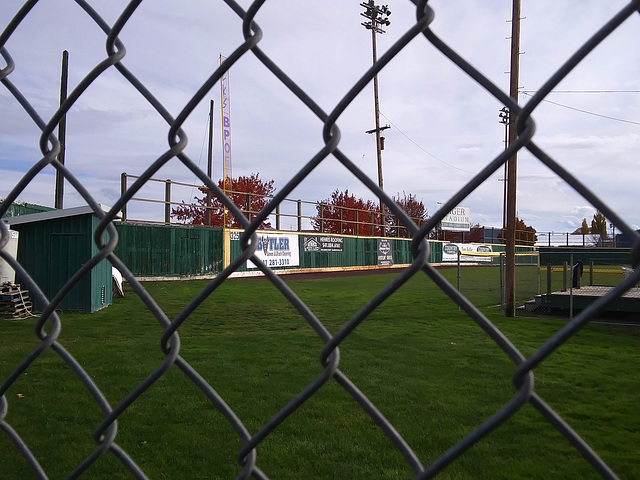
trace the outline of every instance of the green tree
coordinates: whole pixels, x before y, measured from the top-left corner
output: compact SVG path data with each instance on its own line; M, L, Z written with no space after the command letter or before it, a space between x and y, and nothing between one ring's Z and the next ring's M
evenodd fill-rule
M607 234L607 221L605 217L601 212L597 211L594 215L591 224L591 233L600 236L600 239L606 239L608 235Z
M589 234L590 232L590 231L586 218L584 218L582 224L580 231L580 233L585 234Z

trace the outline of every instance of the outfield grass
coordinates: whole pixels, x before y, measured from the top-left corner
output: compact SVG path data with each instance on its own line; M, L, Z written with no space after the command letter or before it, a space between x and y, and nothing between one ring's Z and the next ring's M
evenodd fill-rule
M501 302L500 279L500 269L498 265L480 266L475 267L463 266L460 271L460 291L478 307L499 307ZM516 306L522 306L526 302L533 299L537 295L541 293L541 284L547 280L541 277L541 273L537 265L517 265L516 270L515 281ZM458 286L457 270L450 280L453 285ZM447 273L450 277L452 272Z
M341 345L340 369L376 404L417 453L424 465L429 464L508 401L515 392L510 382L514 365L488 337L422 275L417 276L376 310ZM253 434L321 372L318 358L323 342L269 282L257 279L227 281L180 327L181 354L220 394ZM537 392L581 434L621 478L640 478L640 415L637 408L640 328L589 325L552 355L535 372ZM257 449L257 465L272 479L413 478L411 470L381 431L338 384L331 380L269 436ZM174 366L121 416L116 440L151 478L233 478L240 470L234 457L242 444L224 418ZM22 436L51 478L62 478L93 450L92 432L102 418L100 410L71 371L55 353L48 351L7 391L9 409L6 421ZM114 299L114 305L91 315L63 314L60 341L87 370L114 407L164 359L158 344L163 330L129 289L125 298ZM441 473L438 478L453 479L553 479L599 478L572 447L528 405ZM332 333L393 278L391 274L373 276L287 282ZM562 319L504 319L483 293L467 289L466 293L526 356L532 353L563 325ZM0 322L0 379L4 379L37 343L33 331L34 319ZM171 319L206 282L202 281L144 284ZM4 434L0 433L0 478L13 479L33 478L29 469ZM87 479L132 478L110 453L87 470ZM455 284L455 268L442 271ZM481 282L484 268L472 282Z

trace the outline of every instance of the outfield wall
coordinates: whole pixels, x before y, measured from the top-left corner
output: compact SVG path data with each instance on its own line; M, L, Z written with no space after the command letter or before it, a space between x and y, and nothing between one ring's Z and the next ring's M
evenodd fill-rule
M297 249L297 261L289 265L279 265L278 263L287 259L285 255L280 256L272 249L267 248L263 260L267 265L274 269L283 270L331 270L399 266L411 263L411 239L394 239L375 237L360 237L332 234L324 234L317 232L292 232L263 231L257 232L258 238L294 238L297 245L290 244L290 251ZM229 252L229 259L236 258L242 253L240 238L242 230L229 230L229 248L224 250ZM430 253L429 262L439 264L442 260L442 242L436 241L430 241ZM385 257L392 261L381 263L379 248L380 242L388 242L391 251ZM245 262L237 271L246 272L258 271ZM274 264L267 264L271 260ZM274 253L271 257L266 255Z
M6 212L3 216L3 218L13 217L22 215L45 212L49 211L54 210L54 208L25 202L16 201L11 204ZM4 202L4 198L0 197L0 203Z
M135 276L140 278L159 277L178 277L211 276L223 270L223 230L203 227L172 226L115 222L119 237L119 241L115 249L115 253L128 267Z
M238 229L232 229L116 222L120 241L114 250L137 278L144 279L211 277L219 273L242 253L240 237L243 231ZM267 230L257 232L259 244L256 254L273 270L308 271L334 271L405 266L411 263L411 239L348 236L322 234L318 232L300 232ZM430 240L429 262L433 264L448 263L443 261L443 248L448 242ZM243 262L236 271L238 275L260 274L258 270L248 262ZM504 251L504 245L491 245L492 251ZM517 251L532 251L533 247L517 247Z
M540 254L540 264L545 265L549 264L554 265L562 265L565 261L570 263L571 255L573 255L573 263L580 261L587 266L593 260L595 264L614 265L630 265L631 248L595 247L575 247L538 247Z

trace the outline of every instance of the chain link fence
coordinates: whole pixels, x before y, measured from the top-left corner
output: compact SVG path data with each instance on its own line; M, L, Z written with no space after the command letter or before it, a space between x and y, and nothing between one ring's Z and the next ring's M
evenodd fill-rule
M578 312L587 308L594 302L604 296L624 279L631 277L634 273L634 269L628 266L617 263L605 258L590 258L586 262L580 259L585 256L571 255L560 264L556 265L549 263L540 268L538 294L543 293L532 300L528 298L525 307L526 311L544 315L553 314L567 315L571 318ZM621 301L611 305L609 309L601 312L602 319L623 321L628 316L634 317L637 310L634 304L640 297L640 289L633 285L621 295Z
M101 410L104 418L93 435L98 447L73 470L68 478L78 477L108 452L137 478L147 478L132 456L116 443L118 422L122 415L174 365L201 391L226 419L243 444L237 456L242 468L239 478L268 478L258 465L257 450L264 441L326 383L335 380L362 408L388 437L420 480L434 477L526 405L534 407L591 465L595 473L603 478L618 478L605 462L534 390L534 371L549 356L572 337L600 311L639 281L640 269L628 272L627 276L558 331L534 352L526 357L488 318L464 298L428 261L428 236L447 213L457 206L517 152L525 148L617 226L632 242L632 266L636 268L640 260L640 240L637 233L593 191L582 183L534 142L534 112L547 95L597 46L632 17L637 20L640 0L629 2L586 41L524 105L517 104L503 90L478 71L430 29L436 13L428 2L415 0L416 21L349 90L331 112L325 112L308 94L279 68L259 46L263 33L254 18L265 2L256 1L246 10L232 0L220 1L220 8L229 8L242 19L244 40L206 81L175 118L123 62L126 50L118 35L136 15L141 0L130 2L111 26L86 1L75 2L104 33L106 52L103 60L78 83L61 107L49 118L42 118L35 101L26 97L10 77L15 67L10 50L5 47L16 30L27 20L37 0L27 1L13 19L3 19L0 48L4 64L0 73L1 84L40 129L42 158L35 162L0 205L2 215L40 171L51 166L63 174L101 220L94 237L100 250L71 277L55 296L47 299L25 269L3 250L2 257L26 282L32 296L45 306L36 324L37 347L3 379L0 388L0 428L38 478L48 478L35 455L6 419L13 403L5 393L45 353L57 355L75 373ZM510 401L426 467L391 423L340 369L340 346L376 308L414 275L426 275L482 328L512 362L515 391ZM336 121L351 103L411 40L422 41L437 49L498 101L518 117L518 139L496 158L488 159L484 169L455 194L421 227L414 225L385 192L340 150L340 131ZM368 302L367 306L347 320L336 334L331 334L302 300L254 254L258 242L255 230L314 169L333 156L373 192L412 234L414 262ZM180 354L179 330L195 309L245 261L251 260L315 331L325 345L319 355L323 372L255 433L250 433L243 421L207 381ZM223 73L246 55L254 57L322 122L324 146L297 171L261 212L249 221L184 151L187 139L182 127L187 117L220 79ZM168 162L176 159L193 172L226 206L244 228L242 239L243 252L171 321L113 251L119 239L113 221L130 199ZM63 328L57 309L59 303L90 270L105 258L119 270L162 327L161 343L165 361L118 404L112 407L84 367L57 340ZM151 163L106 214L76 173L56 160L61 147L54 131L63 116L81 99L85 91L108 70L115 70L148 102L168 126L169 148ZM0 222L0 247L5 248L9 234L6 224ZM620 55L635 53L635 45Z

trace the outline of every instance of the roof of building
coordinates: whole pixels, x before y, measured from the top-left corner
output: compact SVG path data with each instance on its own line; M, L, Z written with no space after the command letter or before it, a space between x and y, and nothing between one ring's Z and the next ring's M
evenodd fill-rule
M17 225L50 220L90 214L95 214L94 210L89 205L65 209L58 209L49 211L23 215L12 217L6 217L2 219L10 225ZM98 204L104 213L109 212L110 208L104 205ZM116 218L120 218L118 215Z

